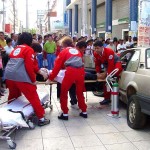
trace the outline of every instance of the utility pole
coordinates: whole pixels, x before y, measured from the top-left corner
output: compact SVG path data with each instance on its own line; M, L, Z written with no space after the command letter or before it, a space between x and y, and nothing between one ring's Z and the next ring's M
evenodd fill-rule
M42 34L42 22L41 17L39 23L40 21L39 25L40 29L40 34Z
M87 0L82 0L82 34L83 36L87 35L88 31L88 30L87 27L88 29L87 24L87 16L86 18L87 14Z
M26 0L26 30L27 32L29 27L28 26L28 0Z
M50 11L49 7L50 3L49 0L48 1L48 31L50 31Z
M3 32L5 32L5 9L4 0L2 0L3 2Z
M16 16L15 4L15 0L13 0L13 10L14 16L14 20L13 25L14 23L13 27L14 25L14 32L15 34L16 22L15 24Z

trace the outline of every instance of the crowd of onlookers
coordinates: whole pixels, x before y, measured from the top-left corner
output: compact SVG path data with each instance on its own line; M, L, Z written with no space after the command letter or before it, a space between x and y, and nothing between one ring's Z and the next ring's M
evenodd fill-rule
M54 65L55 58L56 58L62 49L62 48L59 43L59 42L62 38L63 37L67 35L63 34L65 35L59 34L61 35L56 35L56 33L52 34L48 34L43 36L42 35L34 34L32 35L33 41L34 42L36 42L40 44L42 48L42 52L37 54L37 57L39 68L43 68L44 67L48 69L49 70L53 69ZM75 46L77 42L81 41L85 41L87 43L87 47L85 52L85 55L88 55L93 56L93 52L94 48L93 47L93 43L97 41L101 41L103 42L103 46L111 49L117 53L121 53L127 49L130 48L137 46L137 39L136 37L132 38L133 37L129 36L127 41L122 39L118 39L114 37L113 39L107 39L105 40L102 38L97 37L96 39L92 39L92 37L82 36L78 38L77 36L72 37L72 38L74 46ZM5 67L9 59L9 55L13 49L17 46L17 42L19 34L12 33L10 36L11 37L5 37L4 32L0 32L0 52L1 50L0 57L0 80L1 84L0 89L0 96L3 96L4 94L4 90L2 82L3 80L3 72L5 71Z

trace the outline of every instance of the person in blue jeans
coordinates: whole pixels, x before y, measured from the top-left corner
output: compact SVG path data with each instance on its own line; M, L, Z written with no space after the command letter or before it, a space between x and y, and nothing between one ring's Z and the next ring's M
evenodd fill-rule
M46 43L44 45L44 51L45 51L47 55L48 69L48 70L52 70L54 66L54 62L56 57L55 53L56 51L56 43L54 42L51 34L48 34L48 39Z

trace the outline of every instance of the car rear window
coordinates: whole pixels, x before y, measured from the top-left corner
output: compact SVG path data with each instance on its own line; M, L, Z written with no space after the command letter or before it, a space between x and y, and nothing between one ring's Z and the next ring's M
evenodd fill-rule
M149 68L150 70L150 49L147 49L146 52L146 60L147 68Z

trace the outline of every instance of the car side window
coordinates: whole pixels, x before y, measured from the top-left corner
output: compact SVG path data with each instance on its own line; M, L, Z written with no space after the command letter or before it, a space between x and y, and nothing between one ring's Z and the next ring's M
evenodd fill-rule
M134 52L135 51L131 51L127 53L120 58L122 65L123 69L126 70L127 65L131 58Z
M147 68L150 68L150 49L147 49L146 54L146 60Z
M140 57L139 58L140 54L140 51L138 50L136 51L135 52L131 58L127 66L126 71L136 72L137 70L139 65L139 61Z

